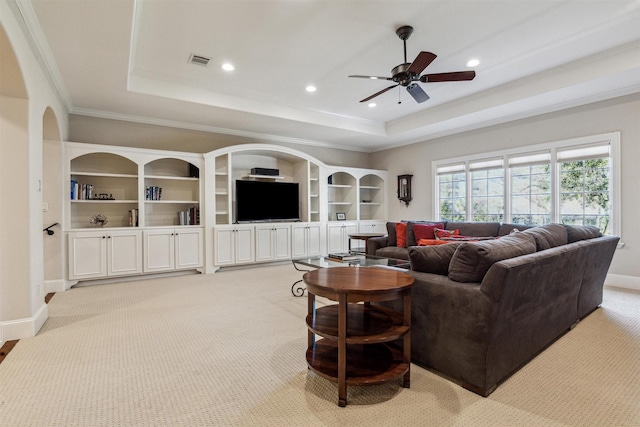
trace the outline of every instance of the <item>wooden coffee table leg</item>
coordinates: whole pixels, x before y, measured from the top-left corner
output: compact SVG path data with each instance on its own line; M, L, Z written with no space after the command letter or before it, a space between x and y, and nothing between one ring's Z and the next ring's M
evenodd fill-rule
M346 367L346 345L347 317L347 297L346 293L341 293L339 297L338 331L338 392L339 396L338 403L339 407L345 407L347 403Z
M311 293L308 293L308 314L313 316L315 309L315 295ZM309 328L308 333L308 348L315 344L315 335Z

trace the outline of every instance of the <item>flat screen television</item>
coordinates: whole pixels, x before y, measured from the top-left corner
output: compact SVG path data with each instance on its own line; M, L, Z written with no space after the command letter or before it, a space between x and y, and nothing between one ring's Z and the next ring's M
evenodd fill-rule
M298 183L262 181L236 180L236 222L245 222L276 221L297 221L300 219L299 208L299 187Z

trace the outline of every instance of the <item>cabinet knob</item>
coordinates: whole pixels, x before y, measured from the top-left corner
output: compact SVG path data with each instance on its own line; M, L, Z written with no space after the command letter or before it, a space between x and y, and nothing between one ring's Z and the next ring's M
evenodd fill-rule
M112 238L110 237L112 236L107 236L108 239Z

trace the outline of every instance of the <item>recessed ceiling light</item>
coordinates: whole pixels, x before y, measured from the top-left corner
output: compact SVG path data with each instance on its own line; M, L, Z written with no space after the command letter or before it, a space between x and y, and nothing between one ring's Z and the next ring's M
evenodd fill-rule
M468 61L466 65L468 67L475 67L480 64L480 61L477 59L472 59Z
M226 71L234 71L235 69L235 67L230 63L226 63L222 64L221 68Z
M377 104L372 102L373 103L369 103L368 106L368 107L372 108L376 107Z
M306 88L306 91L309 92L314 92L318 89L316 87L312 85L308 85Z

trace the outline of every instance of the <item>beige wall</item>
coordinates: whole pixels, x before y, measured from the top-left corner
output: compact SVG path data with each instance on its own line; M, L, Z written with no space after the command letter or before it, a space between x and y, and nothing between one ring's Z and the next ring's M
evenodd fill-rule
M22 16L13 2L0 2L0 201L0 222L4 226L0 246L0 341L29 337L35 335L49 315L44 300L44 262L42 196L43 163L42 159L44 123L45 114L49 118L47 122L57 129L59 138L65 138L67 127L67 112L51 86L31 48L23 30Z
M388 170L391 182L398 174L413 173L413 201L408 208L396 200L395 183L390 183L388 196L390 200L389 215L392 220L419 218L429 218L433 216L431 161L448 158L579 137L616 131L621 131L622 183L622 214L621 237L626 246L616 252L610 273L640 277L640 225L638 214L640 210L640 199L637 195L640 181L640 94L635 94L495 126L374 153L371 157L371 167Z
M240 144L257 143L277 144L304 152L330 165L369 168L369 155L365 153L306 145L277 142L270 140L263 140L162 126L76 115L69 115L69 140L75 142L112 145L152 149L206 153L221 148Z

